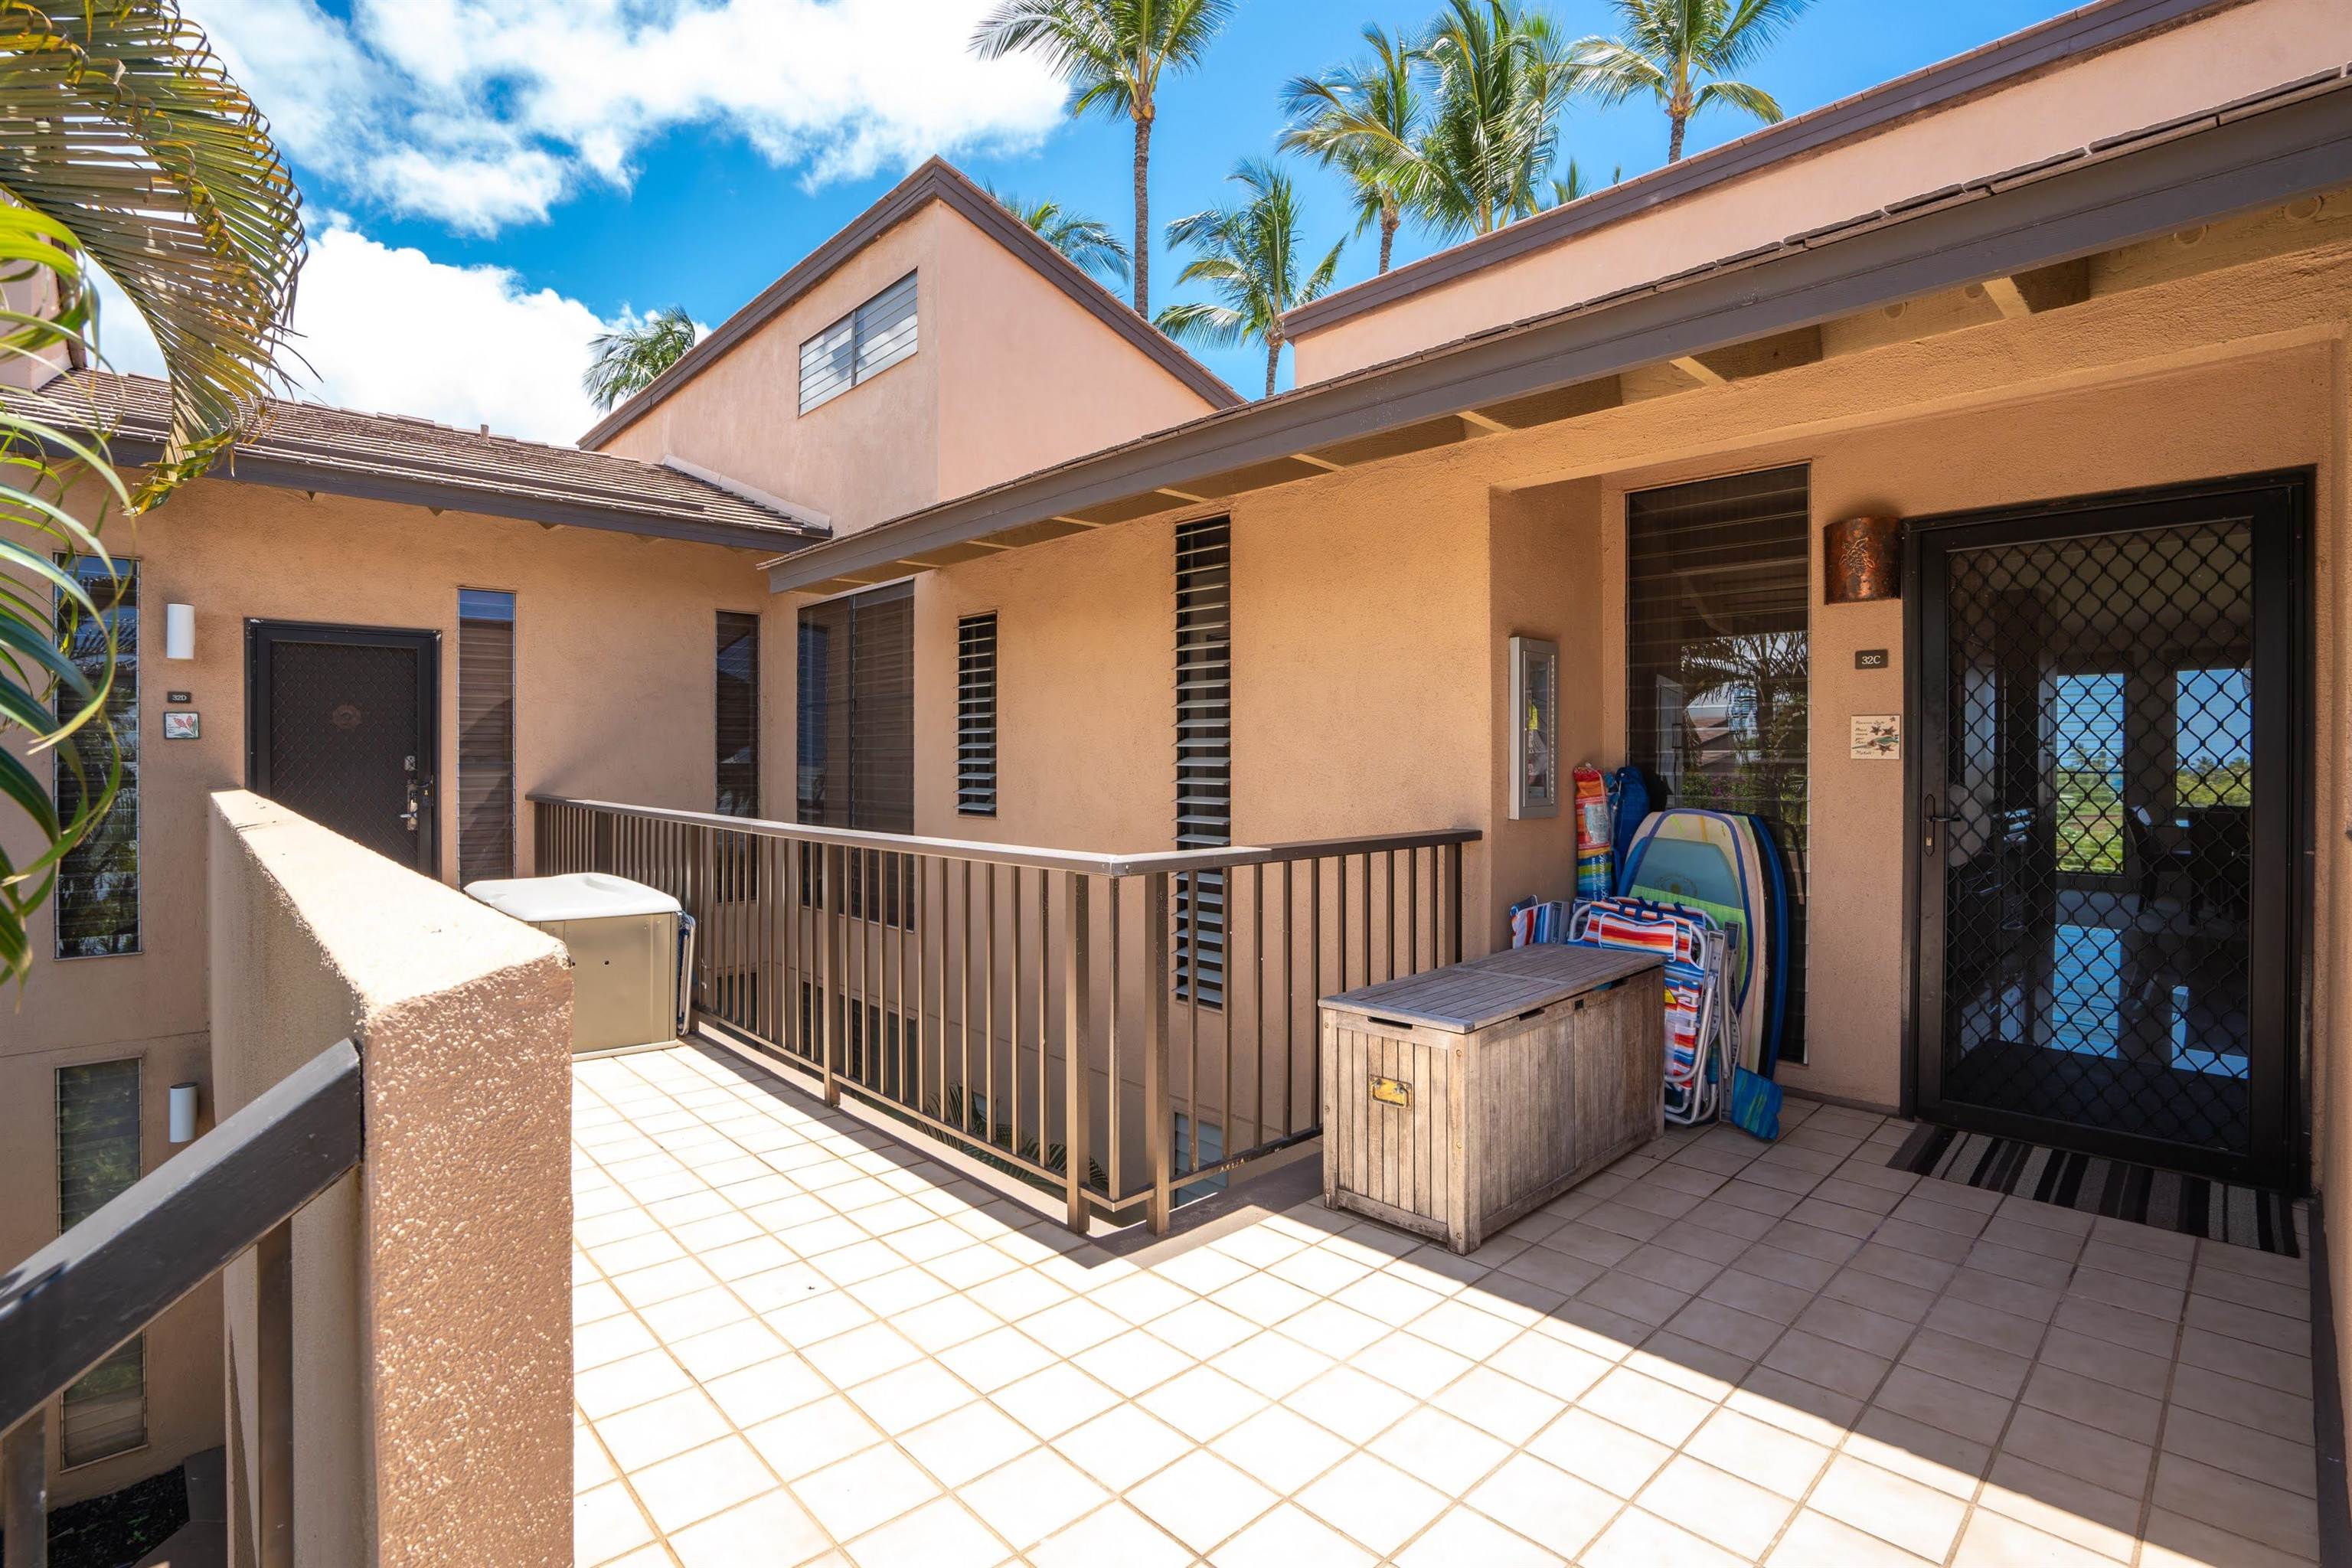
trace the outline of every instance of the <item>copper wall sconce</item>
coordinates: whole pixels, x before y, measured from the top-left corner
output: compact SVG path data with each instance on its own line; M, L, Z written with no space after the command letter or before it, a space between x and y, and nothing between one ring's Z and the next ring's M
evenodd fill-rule
M1824 601L1832 605L1886 600L1900 597L1902 519L1895 517L1860 517L1832 522L1824 528Z

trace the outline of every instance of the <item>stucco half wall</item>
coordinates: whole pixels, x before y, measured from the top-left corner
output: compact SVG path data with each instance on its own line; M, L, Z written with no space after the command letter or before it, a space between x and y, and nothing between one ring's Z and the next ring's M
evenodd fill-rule
M339 1038L353 1038L363 1062L365 1146L362 1166L294 1220L295 1562L305 1566L467 1563L492 1568L551 1568L571 1562L570 962L560 943L255 795L231 790L212 796L209 823L211 1017L218 1111L226 1116ZM232 1560L251 1529L256 1384L253 1264L235 1263L226 1279Z

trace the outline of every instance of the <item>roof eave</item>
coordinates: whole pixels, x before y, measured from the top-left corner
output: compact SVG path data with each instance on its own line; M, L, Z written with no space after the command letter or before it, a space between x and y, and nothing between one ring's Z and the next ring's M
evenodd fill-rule
M661 515L625 508L514 494L446 481L369 471L248 451L235 451L205 478L516 520L773 552L796 539L814 542L817 537L791 530ZM162 459L164 444L155 438L118 433L109 438L110 454L129 466L146 466Z
M2137 142L1985 178L1935 200L1909 203L1677 279L1664 279L1238 409L1216 415L797 552L770 568L771 591L782 592L866 574L995 533L1223 470L1794 329L1990 277L2023 271L2303 195L2352 180L2352 84L2339 71L2331 87L2303 86L2273 103L2223 107L2145 133Z
M1285 333L1293 340L1505 262L1836 144L1864 139L1899 121L1937 110L2041 72L2228 7L2244 0L2105 0L2074 11L1816 110L1763 127L1738 139L1440 251L1296 308L1282 318Z

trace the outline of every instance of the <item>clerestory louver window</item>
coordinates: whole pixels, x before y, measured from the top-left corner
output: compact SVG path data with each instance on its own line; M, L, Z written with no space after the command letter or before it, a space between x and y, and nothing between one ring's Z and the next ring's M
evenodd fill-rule
M960 618L958 628L958 809L960 815L987 816L996 816L998 774L997 757L997 616L990 613Z
M1182 524L1176 532L1177 847L1215 848L1231 843L1231 621L1230 521L1221 518ZM1224 876L1220 870L1179 877L1172 933L1178 994L1211 1005L1221 1004L1224 952Z
M803 415L912 355L917 350L917 274L909 273L802 344L800 358L799 410Z

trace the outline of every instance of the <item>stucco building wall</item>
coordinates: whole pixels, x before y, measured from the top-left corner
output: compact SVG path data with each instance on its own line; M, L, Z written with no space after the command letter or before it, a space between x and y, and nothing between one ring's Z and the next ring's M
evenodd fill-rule
M205 917L206 795L246 783L244 621L256 617L424 628L441 632L439 849L443 877L457 876L457 593L461 586L514 591L517 795L538 790L707 810L715 803L715 612L766 610L769 599L752 552L401 506L205 479L137 522L110 525L109 548L140 563L142 605L142 952L56 963L50 913L37 914L30 933L36 963L21 994L0 999L0 1188L27 1199L0 1206L0 1258L23 1258L57 1234L54 1070L64 1064L138 1058L142 1064L144 1165L151 1170L176 1151L166 1142L166 1094L173 1082L198 1083L204 1131L217 1116L209 1051ZM222 1441L218 1292L207 1288L168 1313L149 1335L147 1447L58 1475L58 1501L105 1493ZM196 659L182 663L163 658L163 605L171 601L197 609ZM160 718L166 706L201 713L200 740L163 742ZM530 812L518 803L516 873L530 868ZM787 774L767 779L772 800L790 801ZM167 703L172 689L190 691L191 703Z
M652 462L673 455L824 513L842 534L1202 415L1210 404L945 202L933 201L881 234L603 445L603 449ZM918 352L804 415L798 411L800 345L910 271L917 273Z

